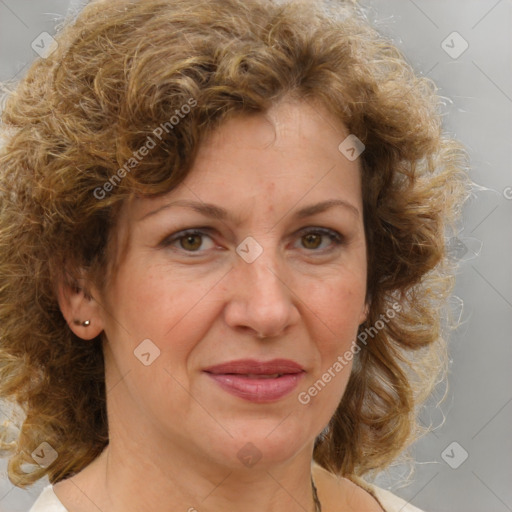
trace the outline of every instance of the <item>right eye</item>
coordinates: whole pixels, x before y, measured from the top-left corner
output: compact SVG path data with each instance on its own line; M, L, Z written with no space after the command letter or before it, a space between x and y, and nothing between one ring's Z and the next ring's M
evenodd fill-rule
M189 229L180 231L166 238L161 244L164 247L173 247L179 250L185 251L187 253L199 253L204 252L204 250L210 249L215 246L210 236L204 231L196 229ZM208 247L201 249L205 242L205 237L211 241ZM179 247L176 245L179 244Z

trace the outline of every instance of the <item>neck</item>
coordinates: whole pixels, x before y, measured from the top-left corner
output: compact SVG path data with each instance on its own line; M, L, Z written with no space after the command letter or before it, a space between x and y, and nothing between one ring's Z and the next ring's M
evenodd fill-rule
M78 488L86 487L83 491L100 509L115 512L166 512L170 509L192 512L223 512L227 510L243 510L247 512L259 512L263 510L271 512L317 512L311 481L311 450L305 450L291 461L259 468L257 464L250 468L222 466L189 455L177 454L164 456L160 453L150 459L147 451L133 446L127 449L111 441L102 454L80 474L73 478ZM126 453L132 454L128 462Z

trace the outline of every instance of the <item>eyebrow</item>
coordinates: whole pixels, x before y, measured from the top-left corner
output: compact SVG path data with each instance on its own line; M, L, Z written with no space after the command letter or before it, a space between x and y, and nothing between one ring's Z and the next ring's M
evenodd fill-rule
M165 204L153 211L147 213L138 220L139 222L164 210L176 206L189 208L206 217L221 220L227 220L233 218L228 211L222 207L209 203L199 202L188 200L176 200ZM297 211L293 214L293 218L300 219L306 218L323 212L334 207L342 207L359 217L359 210L353 204L341 199L330 199L311 205L305 207Z

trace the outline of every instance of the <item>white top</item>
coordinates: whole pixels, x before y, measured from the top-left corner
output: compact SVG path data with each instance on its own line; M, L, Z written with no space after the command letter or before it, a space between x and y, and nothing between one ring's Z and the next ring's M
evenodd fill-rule
M377 500L385 512L422 512L421 510L407 502L401 498L386 490L371 484L365 483L366 488ZM63 505L54 493L52 485L48 485L43 490L29 512L69 512Z

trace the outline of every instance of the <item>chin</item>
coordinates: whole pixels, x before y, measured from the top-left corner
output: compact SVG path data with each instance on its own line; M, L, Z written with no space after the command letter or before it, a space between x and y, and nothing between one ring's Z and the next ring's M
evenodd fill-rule
M229 465L238 470L244 466L249 469L268 469L287 462L292 459L305 449L309 443L313 446L314 435L307 436L300 425L291 425L274 421L265 421L250 425L245 425L237 431L230 431L233 436L221 450L225 458L224 463L229 459Z

